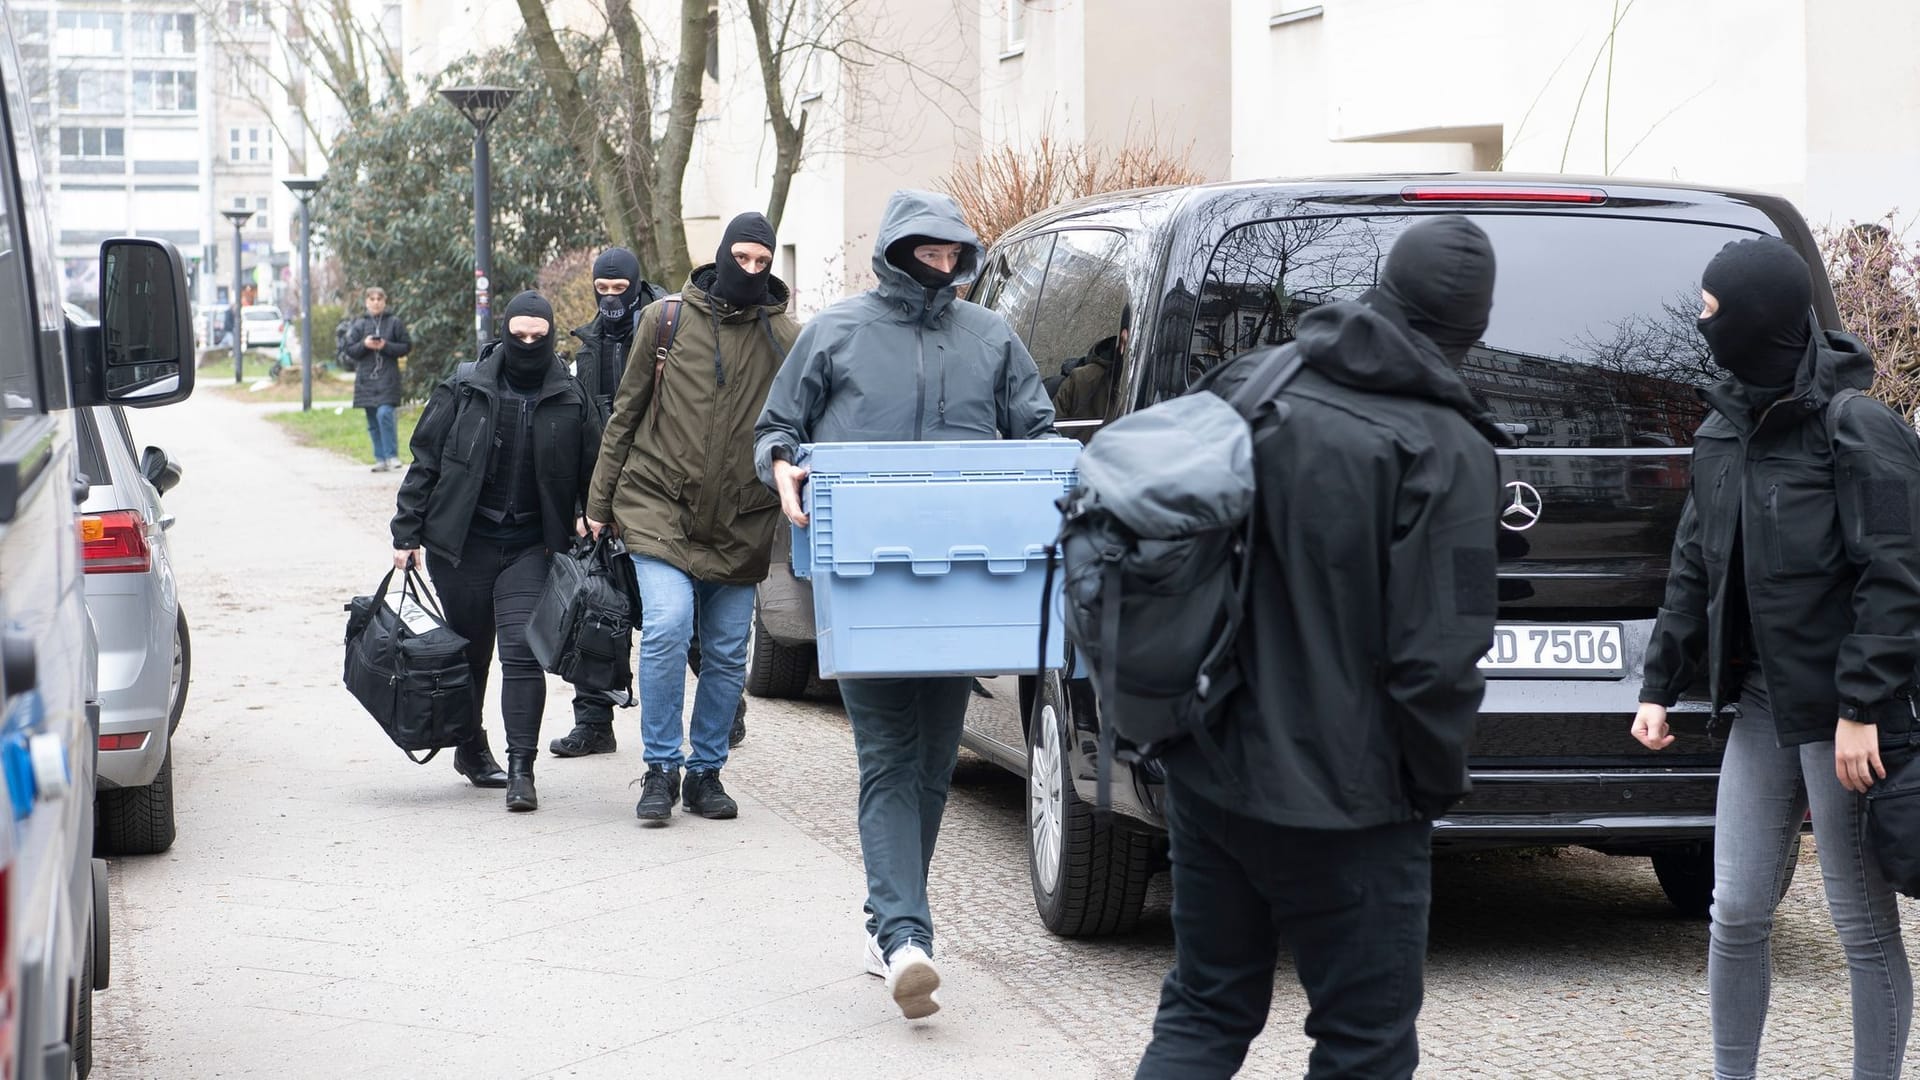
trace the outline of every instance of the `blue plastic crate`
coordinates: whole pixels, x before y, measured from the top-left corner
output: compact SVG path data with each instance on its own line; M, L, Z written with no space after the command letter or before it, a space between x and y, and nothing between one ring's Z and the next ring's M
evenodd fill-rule
M1039 658L1038 632L1047 547L1057 535L1061 518L1055 501L1073 485L1080 443L1066 439L1014 441L824 444L810 446L806 504L812 527L794 530L794 571L813 584L820 675L826 678L1016 674L1035 671ZM1063 667L1065 633L1058 616L1060 582L1055 578L1055 616L1048 643L1048 666Z

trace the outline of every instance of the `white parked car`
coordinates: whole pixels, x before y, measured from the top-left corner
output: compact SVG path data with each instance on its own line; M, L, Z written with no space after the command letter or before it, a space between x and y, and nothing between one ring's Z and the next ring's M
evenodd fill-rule
M285 334L285 318L278 308L271 305L247 305L242 310L243 347L248 348L259 346L280 346Z

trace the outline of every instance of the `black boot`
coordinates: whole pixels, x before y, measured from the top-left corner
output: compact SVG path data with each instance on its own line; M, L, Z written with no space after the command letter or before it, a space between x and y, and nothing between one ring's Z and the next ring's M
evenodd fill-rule
M737 748L745 740L747 733L745 718L747 710L747 706L744 696L738 705L729 738L729 748Z
M539 807L534 783L533 764L537 752L533 750L510 750L507 774L507 793L505 799L507 809L514 812L533 811Z
M573 729L566 735L551 741L549 747L551 753L557 757L567 758L616 752L616 742L611 722L604 724L577 722Z
M636 816L643 821L664 825L670 817L674 803L678 800L681 789L681 775L678 769L666 769L657 764L650 764L642 782L642 796L636 806Z
M684 788L684 806L688 812L705 818L723 820L736 818L738 811L737 803L725 792L717 769L688 770Z
M469 743L456 749L452 760L457 773L467 778L474 786L482 788L501 788L507 786L508 777L492 754L486 733L483 728Z

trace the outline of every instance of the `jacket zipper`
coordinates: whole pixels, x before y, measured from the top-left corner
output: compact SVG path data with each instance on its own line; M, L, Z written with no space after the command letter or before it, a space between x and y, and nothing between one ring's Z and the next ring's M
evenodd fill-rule
M1767 503L1767 513L1771 554L1773 561L1772 569L1776 572L1784 572L1784 557L1781 548L1781 534L1778 510L1778 483L1769 485Z
M914 441L922 441L924 437L924 423L926 384L924 344L924 327L916 327L916 350L917 386L914 431Z

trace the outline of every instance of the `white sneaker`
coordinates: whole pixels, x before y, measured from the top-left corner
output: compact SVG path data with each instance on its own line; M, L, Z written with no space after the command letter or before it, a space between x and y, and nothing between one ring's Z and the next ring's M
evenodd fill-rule
M915 1020L930 1016L941 1008L935 997L940 984L940 975L933 961L920 946L909 942L895 950L889 962L886 978L886 987L905 1018Z
M864 965L867 974L884 979L888 973L888 968L886 960L879 946L877 936L870 934L866 938Z

